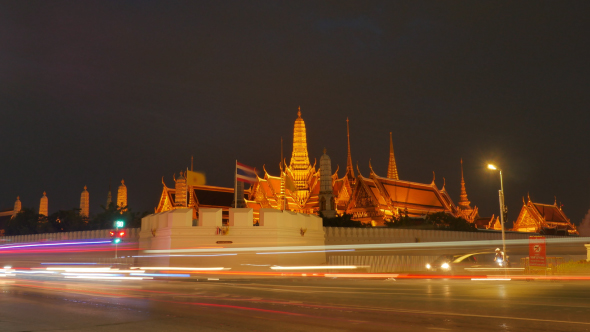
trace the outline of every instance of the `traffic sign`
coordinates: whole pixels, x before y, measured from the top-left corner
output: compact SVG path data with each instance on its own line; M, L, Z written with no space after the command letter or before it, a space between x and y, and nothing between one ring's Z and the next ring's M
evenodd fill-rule
M537 266L546 267L546 240L544 236L529 236L529 266Z

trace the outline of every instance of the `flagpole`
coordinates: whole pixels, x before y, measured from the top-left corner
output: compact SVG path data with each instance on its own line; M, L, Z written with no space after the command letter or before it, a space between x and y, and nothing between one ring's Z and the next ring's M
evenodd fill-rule
M234 193L235 198L234 199L234 208L237 208L237 159L235 162L235 170L234 174L235 178Z

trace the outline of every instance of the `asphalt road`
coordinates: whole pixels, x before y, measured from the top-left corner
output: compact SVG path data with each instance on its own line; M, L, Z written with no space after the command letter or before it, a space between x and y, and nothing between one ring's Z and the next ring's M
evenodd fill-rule
M446 279L432 280L353 280L303 277L297 278L179 281L90 281L5 279L0 281L0 331L305 331L590 331L590 282L565 281L479 281Z

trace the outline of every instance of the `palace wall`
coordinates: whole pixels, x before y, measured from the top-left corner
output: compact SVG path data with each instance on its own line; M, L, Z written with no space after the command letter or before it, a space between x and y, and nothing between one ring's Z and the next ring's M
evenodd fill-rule
M260 270L259 265L268 272L268 265L313 265L324 264L326 260L324 251L302 254L275 254L238 250L234 252L230 250L223 253L181 253L175 254L174 249L199 248L197 249L231 248L305 246L324 245L324 232L321 218L316 216L272 209L260 209L259 227L254 225L252 208L229 209L229 226L222 226L222 209L206 208L199 209L199 219L194 227L192 219L192 209L181 208L147 216L142 219L139 243L140 252L144 252L140 260L141 264L164 266L221 267L244 270Z

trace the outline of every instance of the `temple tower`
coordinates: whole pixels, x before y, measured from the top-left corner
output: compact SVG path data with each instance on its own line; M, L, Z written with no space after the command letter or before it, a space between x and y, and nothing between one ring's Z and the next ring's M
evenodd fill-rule
M347 163L346 176L347 176L350 183L353 184L357 181L355 177L354 172L351 155L350 137L349 130L349 120L347 117L347 140L348 148Z
M293 148L292 156L289 167L292 175L294 184L298 190L308 190L309 186L308 181L311 174L311 165L310 165L307 147L306 130L304 121L301 117L300 106L298 112L298 117L295 121L294 129Z
M459 215L469 222L474 222L478 217L478 208L475 206L472 208L468 199L466 191L464 178L463 173L463 164L461 158L461 185L460 198L458 204L458 209Z
M390 132L390 144L389 161L387 177L391 179L399 180L398 172L394 155L394 152L392 138L392 132Z
M183 172L181 171L179 176L175 181L175 206L178 207L186 207L187 205L187 184L186 179L183 175Z
M112 194L110 182L109 183L109 188L107 196L106 206L104 206L108 209L112 202Z
M470 205L470 201L468 200L468 196L467 196L465 184L463 172L463 167L462 158L461 160L461 184L460 199L458 203L459 207L463 210L472 210Z
M126 208L127 206L127 188L124 183L124 180L122 180L120 185L118 189L117 198L117 206L121 209L121 213L127 210Z
M12 218L13 218L21 211L22 207L22 206L19 195L17 198L14 204L14 206Z
M320 209L320 213L325 217L331 218L335 217L336 212L335 209L335 202L333 194L332 178L331 165L331 161L330 157L326 153L326 149L324 149L323 154L320 159L320 191L319 195Z
M84 189L81 194L80 203L80 215L84 217L89 217L89 193L86 186L84 186Z
M45 190L43 193L43 197L40 200L39 214L41 215L48 216L48 199L46 195L46 194Z

